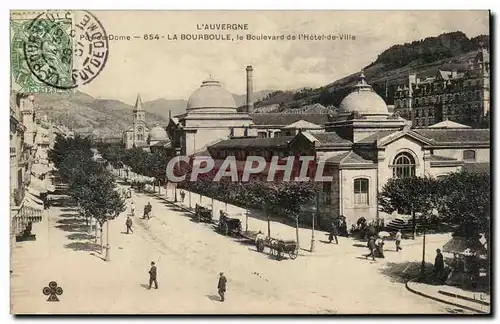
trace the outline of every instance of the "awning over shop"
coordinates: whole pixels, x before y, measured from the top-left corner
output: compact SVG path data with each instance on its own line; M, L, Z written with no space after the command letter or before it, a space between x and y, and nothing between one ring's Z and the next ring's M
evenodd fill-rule
M31 173L37 176L46 174L49 170L47 166L42 164L38 164L33 164L32 166Z
M31 193L29 191L27 194L26 192L25 198L26 202L30 204L33 207L39 208L43 208L43 201Z
M32 192L34 191L39 193L35 195L39 195L47 192L46 184L45 181L44 181L32 176L30 182L28 189L28 191Z

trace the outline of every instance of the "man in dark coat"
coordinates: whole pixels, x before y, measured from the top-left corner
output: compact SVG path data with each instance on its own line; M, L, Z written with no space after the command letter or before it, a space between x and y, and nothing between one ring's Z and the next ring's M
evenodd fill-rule
M443 256L440 249L437 249L436 252L437 253L435 258L434 269L434 273L436 277L439 277L442 272L443 272L444 268L444 261Z
M129 230L132 234L133 233L132 226L132 220L129 215L128 217L127 215L126 226L127 230L127 234L129 234Z
M337 239L338 232L337 225L335 220L333 220L331 224L331 226L329 238L329 243L332 243L333 239L335 239L335 244L339 245L338 244L338 237Z
M157 276L157 269L155 265L155 262L151 262L151 267L149 271L150 278L149 281L149 288L147 289L151 289L152 285L153 281L155 285L155 289L158 289Z
M227 280L223 273L221 271L218 283L218 292L222 302L226 301L224 295L226 291L226 286Z
M371 253L364 255L366 259L371 256L374 262L375 260L375 250L376 248L375 239L372 235L369 240L367 245Z
M151 210L152 212L152 207L150 202L148 202L148 203L144 208L144 218L150 219L148 218L150 218Z

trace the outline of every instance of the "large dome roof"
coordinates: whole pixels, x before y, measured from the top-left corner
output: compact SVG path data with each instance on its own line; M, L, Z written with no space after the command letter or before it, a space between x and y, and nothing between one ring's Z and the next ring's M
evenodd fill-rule
M345 113L356 111L362 115L390 115L385 101L374 91L370 85L366 83L364 74L361 72L360 80L353 91L346 96L339 105L339 111Z
M208 112L236 112L236 104L232 94L224 88L222 86L219 81L211 79L202 82L202 86L193 92L188 101L187 106L187 111Z
M162 141L168 139L168 137L167 133L165 129L159 126L156 126L152 128L149 133L150 140L155 141Z

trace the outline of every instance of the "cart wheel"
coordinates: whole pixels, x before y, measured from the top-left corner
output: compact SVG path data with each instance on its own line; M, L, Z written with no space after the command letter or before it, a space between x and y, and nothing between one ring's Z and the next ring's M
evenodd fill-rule
M298 252L298 248L294 249L294 250L289 252L289 255L292 260L295 260L297 258L299 250Z

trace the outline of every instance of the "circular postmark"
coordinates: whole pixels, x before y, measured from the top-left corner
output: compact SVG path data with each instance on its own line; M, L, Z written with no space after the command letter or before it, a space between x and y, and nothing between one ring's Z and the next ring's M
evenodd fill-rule
M99 20L89 12L69 11L52 13L48 12L39 15L29 23L26 30L27 34L23 45L24 55L28 67L33 76L41 82L49 86L60 89L70 89L87 84L96 78L105 66L109 52L109 46L106 32Z

